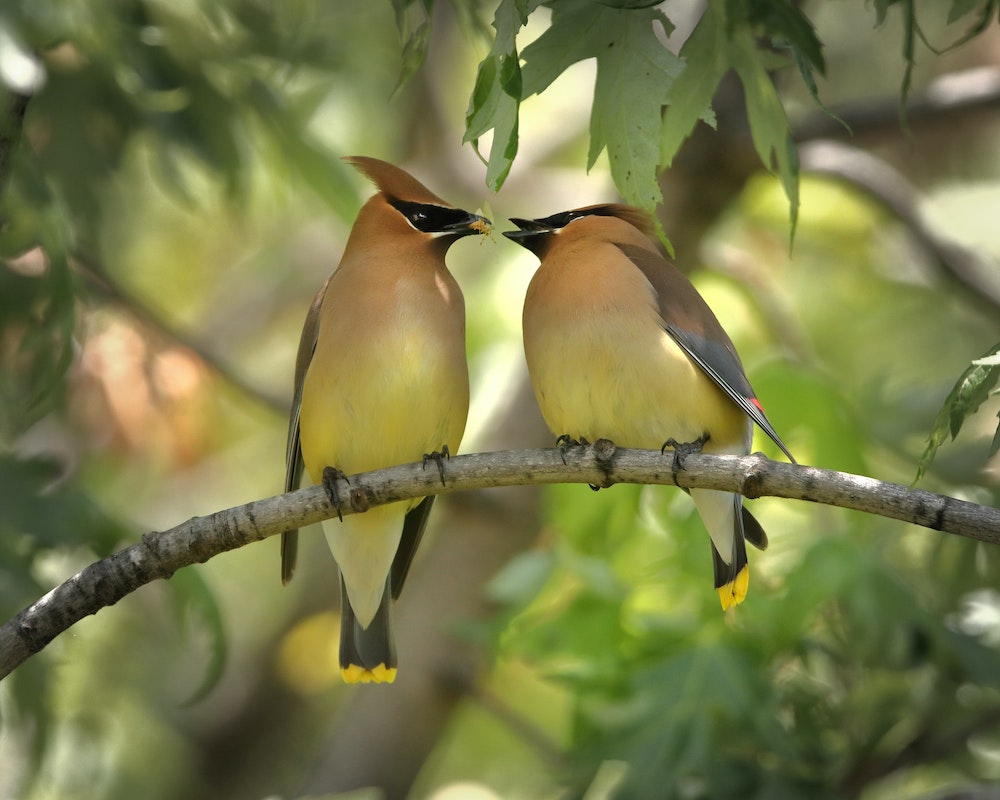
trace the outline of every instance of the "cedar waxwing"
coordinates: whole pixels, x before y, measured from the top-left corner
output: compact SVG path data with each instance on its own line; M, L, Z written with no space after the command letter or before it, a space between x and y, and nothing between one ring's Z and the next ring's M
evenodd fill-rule
M490 220L448 205L403 170L367 156L345 158L374 182L379 191L359 211L340 262L313 302L306 319L298 351L287 451L286 492L298 487L304 466L313 482L323 482L336 505L335 477L436 457L441 470L441 456L458 450L470 406L463 294L444 262L449 245L464 235L489 232ZM434 496L369 509L366 513L323 522L324 535L339 566L341 581L340 669L346 682L393 682L397 665L392 629L392 602L398 597L433 503ZM294 572L297 549L297 530L282 535L282 581L287 584Z
M791 460L791 455L770 424L747 379L734 346L705 301L686 277L662 256L652 240L652 221L643 211L619 204L604 204L573 210L536 220L511 219L521 230L503 234L538 255L541 262L527 289L523 313L523 335L527 363L536 398L549 428L562 438L594 441L602 437L628 448L662 448L665 441L702 444L706 453L749 454L754 423L758 424ZM745 598L749 579L745 539L763 549L767 542L763 529L743 506L741 495L692 488L691 495L711 538L716 587L724 610Z

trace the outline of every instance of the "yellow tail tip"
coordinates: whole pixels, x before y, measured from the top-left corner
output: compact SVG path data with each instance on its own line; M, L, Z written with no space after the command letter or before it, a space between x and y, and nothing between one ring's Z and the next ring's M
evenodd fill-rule
M749 581L749 570L746 564L738 573L733 580L717 588L722 608L724 611L743 602L747 594Z
M351 664L341 668L341 674L344 682L349 684L362 683L393 683L396 677L397 668L388 668L383 664L378 665L370 670L356 664Z

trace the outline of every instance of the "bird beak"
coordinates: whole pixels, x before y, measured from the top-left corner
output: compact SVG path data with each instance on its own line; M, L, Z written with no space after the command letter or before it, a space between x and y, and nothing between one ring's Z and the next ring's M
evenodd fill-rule
M538 220L532 220L520 218L510 218L510 221L517 226L520 230L503 232L504 236L518 243L531 237L547 233L551 233L555 229L550 225Z
M492 229L492 223L489 219L477 214L469 213L465 217L442 227L439 232L443 234L456 235L463 236L473 234L479 234L484 235L489 233Z

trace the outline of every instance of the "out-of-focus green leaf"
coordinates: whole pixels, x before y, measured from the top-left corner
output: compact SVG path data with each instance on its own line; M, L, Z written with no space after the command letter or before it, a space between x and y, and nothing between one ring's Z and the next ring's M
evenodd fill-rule
M283 131L282 149L299 137L309 140L310 111L294 101L300 90L292 79L311 68L321 70L341 66L342 50L331 45L322 7L303 3L268 5L251 0L199 4L183 10L169 4L132 0L112 8L99 5L69 8L64 4L43 2L15 8L14 23L27 44L43 52L64 40L75 56L58 64L52 78L30 103L27 128L46 132L35 140L34 158L84 233L96 238L99 190L137 140L152 141L164 184L186 204L189 198L183 171L173 166L192 154L226 185L232 200L247 195L248 165L258 121ZM324 199L341 214L353 214L353 205L343 201L346 179L324 186L337 170L320 169L314 144L291 158ZM288 100L256 109L255 80Z
M863 455L871 443L864 421L846 387L830 374L795 363L774 360L753 368L750 374L752 383L770 419L795 455L828 468L864 474L867 468ZM755 445L774 458L784 458L780 452L766 436L755 431ZM823 432L832 428L838 432L836 436L824 436Z
M404 39L401 61L400 77L397 86L397 90L407 83L411 77L417 73L426 59L430 38L430 21L423 21Z
M962 685L996 686L996 644L978 640L955 611L962 597L944 587L964 585L970 591L990 582L987 574L961 583L958 575L938 576L946 583L932 609L913 601L917 594L926 598L924 584L950 560L931 553L908 564L895 560L896 552L869 548L829 528L824 537L812 543L779 594L755 595L739 613L727 616L723 636L715 636L710 625L723 617L715 606L687 627L671 621L676 612L664 608L664 624L639 631L629 626L627 614L614 615L620 602L583 591L544 631L533 631L538 649L547 643L550 663L564 666L554 677L572 686L578 699L571 752L579 787L589 784L597 765L610 759L626 765L618 796L679 798L690 797L841 797L840 781L860 763L890 764L917 741L942 743L970 717L949 694ZM589 647L582 637L589 620L595 621L591 642L601 635L602 648ZM970 554L968 543L947 541L945 550ZM983 711L997 708L997 698L990 694ZM572 660L571 653L589 653L584 664ZM896 736L903 724L910 736ZM947 745L940 752L957 752Z
M226 662L227 648L226 628L221 609L211 588L206 582L197 568L179 570L170 580L172 606L179 623L185 627L189 636L193 639L196 626L208 635L208 658L202 680L187 699L184 705L193 705L206 696L217 684L223 673Z
M520 603L525 604L535 597L552 574L555 564L553 552L546 550L532 550L517 555L506 564L489 582L486 588L487 594L492 601L505 604Z
M26 430L59 402L63 378L72 358L72 334L74 319L73 297L68 282L65 262L52 261L46 273L36 276L23 276L0 262L0 340L3 344L0 353L0 368L4 376L0 383L0 439L11 440ZM43 260L43 256L35 250L38 260Z
M62 382L73 355L72 340L75 323L75 288L69 269L68 253L73 235L65 208L56 198L40 173L18 157L15 161L18 180L6 194L2 215L7 223L0 237L0 254L10 259L21 258L21 268L0 261L0 388L0 440L9 440L23 432L57 404L61 395Z
M109 554L127 535L121 525L102 511L88 495L65 480L61 474L64 467L53 460L43 458L21 459L0 450L0 619L6 621L51 587L40 582L38 576L38 558L66 547L78 548L102 556ZM22 779L27 783L33 778L51 742L51 733L57 712L53 704L51 661L41 654L24 664L4 680L5 693L0 706L0 724L8 741L19 741L29 746Z
M940 445L950 436L952 440L956 438L967 418L976 412L981 405L997 388L1000 383L1000 343L973 361L959 378L946 399L934 422L927 445L919 463L915 483L923 477L930 465ZM990 456L1000 447L1000 427L990 447Z
M254 80L247 91L247 96L264 130L272 139L277 151L283 154L288 164L310 188L345 220L351 220L356 212L355 191L349 171L341 160L335 157L321 146L304 130L296 126L284 106L283 100L264 82Z
M397 28L402 42L401 67L400 74L396 89L398 91L418 71L426 59L430 38L430 17L433 7L433 0L419 0L422 7L422 18L415 25L411 19L411 8L417 4L417 0L391 0L395 12Z
M0 523L1 540L12 548L11 553L20 552L31 559L41 551L67 546L85 547L102 557L110 554L128 535L124 527L95 504L92 498L76 485L59 481L63 467L54 460L45 458L20 459L8 454L0 454L0 506L5 510ZM9 562L1 562L1 569Z
M729 51L732 64L743 84L752 139L759 158L766 168L777 172L789 201L792 238L797 224L799 201L798 174L798 157L786 114L771 78L758 55L756 44L748 30L733 32L729 40Z
M52 707L51 691L52 671L51 665L44 658L33 658L4 679L4 685L10 701L3 703L0 721L8 741L16 739L28 742L28 756L23 765L22 786L28 786L35 777L51 742L52 731L57 723L57 715ZM16 784L10 787L17 791Z
M570 548L560 552L560 561L572 575L576 576L582 583L588 593L611 602L621 602L626 594L627 587L614 572L606 557L596 557L583 555Z

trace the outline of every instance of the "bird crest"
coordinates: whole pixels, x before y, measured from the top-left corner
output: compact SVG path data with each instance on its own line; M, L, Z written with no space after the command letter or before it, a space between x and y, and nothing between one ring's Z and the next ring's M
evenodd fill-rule
M380 191L388 197L400 201L435 205L451 209L450 204L441 199L405 171L387 162L367 156L348 156L342 159L355 167L373 182Z

